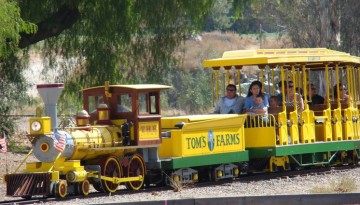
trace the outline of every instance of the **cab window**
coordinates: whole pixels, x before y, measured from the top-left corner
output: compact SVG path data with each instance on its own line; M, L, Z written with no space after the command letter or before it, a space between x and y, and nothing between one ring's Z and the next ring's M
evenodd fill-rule
M157 109L157 93L150 93L149 98L150 98L149 102L150 100L150 114L159 114L159 111Z
M139 114L147 114L149 113L147 105L147 97L146 99L147 94L145 94L139 93L138 96L139 110Z
M103 104L104 102L103 96L88 96L88 101L89 105L88 103L89 112L91 113L95 113L97 110L97 106L98 108L99 104Z
M132 101L131 94L122 94L117 96L117 112L119 113L128 112L132 112Z

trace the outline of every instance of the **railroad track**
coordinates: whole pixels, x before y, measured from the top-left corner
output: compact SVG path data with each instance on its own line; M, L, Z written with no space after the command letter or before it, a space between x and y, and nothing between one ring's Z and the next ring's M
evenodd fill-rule
M267 180L271 179L288 178L309 175L321 175L330 174L334 172L340 172L349 170L358 167L354 165L347 165L349 166L327 167L313 168L309 169L293 170L284 172L266 173L260 173L246 174L242 175L237 179L239 180L248 182L251 181Z
M219 186L236 181L241 182L245 182L249 183L263 180L280 179L288 179L288 178L311 175L324 175L331 174L335 172L344 172L357 167L355 166L341 166L337 167L324 167L317 169L309 169L289 171L285 172L267 173L261 173L243 174L233 180L229 179L221 180L216 182L212 182L208 181L195 184L183 185L183 188L196 187L203 187L214 186L219 185ZM69 195L64 198L54 198L34 197L31 199L21 199L4 201L0 201L0 204L18 205L25 204L41 204L55 202L62 203L60 202L68 203L76 199L82 198L85 196L73 195ZM88 199L100 197L106 197L110 195L121 195L134 194L134 190L121 189L113 193L109 193L91 192L86 198ZM137 193L156 192L160 191L173 190L174 188L170 187L166 187L150 186L135 192Z

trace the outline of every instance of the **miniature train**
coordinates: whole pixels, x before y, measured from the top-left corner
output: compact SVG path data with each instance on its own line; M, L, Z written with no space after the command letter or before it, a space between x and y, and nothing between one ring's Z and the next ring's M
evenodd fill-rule
M218 180L238 177L241 173L285 171L300 167L357 164L359 159L360 139L359 102L360 73L358 69L360 62L358 58L345 53L321 48L312 49L271 49L225 52L222 58L204 61L204 66L214 69L213 82L214 100L218 99L226 84L232 80L239 83L242 66L258 66L261 72L261 79L264 84L274 82L276 72L280 73L280 80L293 80L296 85L305 88L310 73L319 71L326 76L332 75L337 83L343 74L349 87L350 102L341 103L340 99L330 99L330 77L326 78L326 104L308 106L308 101L305 96L305 109L301 112L289 107L284 102L282 106L269 109L269 116L266 122L248 123L249 119L246 114L219 114L161 117L160 91L171 88L170 86L149 84L129 85L110 85L106 82L104 86L93 87L82 90L83 98L83 108L76 116L76 124L58 127L56 105L64 85L60 83L36 85L45 104L46 116L37 116L30 119L30 132L28 136L33 146L28 156L33 153L40 162L26 162L26 168L18 173L5 174L3 179L7 186L6 195L27 198L34 196L49 196L64 197L69 194L89 195L91 185L99 192L115 192L121 184L134 191L151 184L192 183L204 180Z

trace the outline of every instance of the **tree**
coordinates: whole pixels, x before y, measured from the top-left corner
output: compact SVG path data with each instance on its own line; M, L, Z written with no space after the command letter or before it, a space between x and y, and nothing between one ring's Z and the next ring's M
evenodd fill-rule
M355 0L295 0L291 1L283 0L278 0L276 1L264 1L258 5L260 9L261 19L265 22L274 26L280 26L286 29L288 34L290 37L295 48L300 47L304 48L308 47L312 48L321 47L347 52L353 55L359 55L360 51L360 38L358 38L360 17L358 10L360 7L360 2ZM317 79L321 85L319 93L325 93L325 80L323 77Z
M357 12L360 6L360 2L355 0L305 0L307 1L299 0L288 1L286 0L278 0L276 1L263 1L259 4L257 6L259 16L265 24L270 24L276 27L280 26L286 29L293 42L294 47L324 47L336 50L339 50L351 53L353 55L359 55L359 42L360 40L357 35L359 28L358 24L360 16Z
M21 16L27 21L36 23L39 31L35 34L22 33L19 47L27 51L35 46L40 49L45 65L44 73L50 71L56 73L55 81L66 82L66 90L62 93L69 98L79 97L78 90L88 86L100 85L107 81L114 84L119 83L169 83L168 78L162 78L176 69L177 61L172 52L185 40L188 35L201 28L209 10L214 5L214 0L193 1L189 0L125 0L121 1L115 0L100 1L76 0L63 0L59 1L43 0L34 0L30 1L18 1L21 9Z
M213 2L209 0L197 1L177 1L157 0L147 1L143 0L111 1L87 1L83 0L63 1L51 1L36 0L32 1L20 1L20 5L24 19L38 24L39 32L34 35L22 35L19 46L23 48L43 40L41 47L44 56L48 61L48 68L54 68L60 56L66 60L75 59L74 65L62 65L59 75L61 80L68 80L70 73L77 69L83 68L77 81L82 85L97 85L107 80L113 83L130 81L135 82L149 81L154 82L159 80L158 75L172 60L171 56L174 49L185 39L186 35L201 26L203 21Z
M15 60L19 57L16 55L18 50L18 44L20 40L20 33L24 33L28 34L36 32L37 28L34 24L25 22L21 17L19 8L14 1L6 0L0 0L0 73L0 93L1 98L0 103L0 135L2 136L3 133L8 134L13 131L13 119L8 116L16 107L17 102L23 102L29 100L25 92L26 84L23 78L21 66L22 61Z

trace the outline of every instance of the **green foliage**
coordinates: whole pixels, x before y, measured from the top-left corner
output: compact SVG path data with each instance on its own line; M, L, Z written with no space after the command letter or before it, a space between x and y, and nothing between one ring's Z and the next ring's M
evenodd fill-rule
M14 126L13 119L9 115L12 111L16 110L21 103L29 103L30 101L25 92L27 85L22 74L23 70L23 61L19 60L18 57L23 57L25 61L27 57L16 53L18 50L18 45L20 38L20 32L29 33L33 33L37 31L37 26L23 20L20 16L20 11L16 2L11 0L0 0L0 77L0 95L1 99L0 104L0 133L5 133L8 135L14 131Z
M24 17L31 21L41 22L64 6L78 10L82 17L70 28L65 30L58 36L45 39L41 49L43 56L47 59L45 67L50 71L57 67L57 80L65 82L72 80L82 87L104 84L107 79L112 83L159 82L163 72L170 65L174 65L176 61L173 57L172 53L188 34L201 27L205 17L213 4L212 0L193 1L187 0L179 1L157 0L147 1L143 0L111 1L59 1L54 4L50 3L54 1L35 0L30 2L26 1L21 4ZM67 92L78 92L67 88ZM71 63L63 63L71 61Z
M209 15L207 16L205 25L204 26L203 30L206 31L220 30L223 31L228 30L231 26L231 20L230 11L231 5L228 0L220 0L216 1Z
M282 0L276 1L258 1L262 3L256 4L257 14L256 12L257 18L261 19L263 24L268 24L286 31L291 38L294 47L325 47L330 49L339 50L351 53L353 55L359 55L360 51L359 46L358 47L360 41L358 37L359 29L358 24L360 16L358 13L358 9L360 6L360 2L355 0L339 1L310 1L294 0L292 1Z
M21 109L21 105L29 104L32 102L25 92L28 86L22 74L22 70L23 66L21 61L15 60L18 58L12 55L8 57L6 61L1 65L0 70L0 77L1 75L0 84L0 93L1 98L0 105L0 133L4 132L7 134L13 133L14 129L14 124L13 118L9 116L13 111Z
M163 0L127 0L91 1L81 0L73 1L61 0L56 2L48 0L34 0L30 1L20 1L21 12L23 18L31 22L35 22L41 27L39 35L43 32L44 41L36 44L45 60L44 80L48 81L65 82L65 91L61 96L59 105L60 113L67 113L68 107L81 108L81 99L78 91L82 88L98 85L103 85L105 80L112 84L153 83L172 84L169 80L173 74L173 69L178 67L178 60L173 54L176 48L185 40L187 36L195 31L200 30L207 15L215 1L211 0L194 1L190 0L173 1ZM78 12L80 16L71 26L58 20L74 11ZM48 33L59 28L65 29L51 37ZM55 73L53 80L49 80L49 73Z
M15 1L9 0L0 0L0 60L2 61L8 57L12 54L17 51L17 46L20 39L19 32L32 33L36 33L37 29L36 25L29 23L25 22L20 16L20 10L18 6Z
M11 140L8 141L8 150L12 152L18 152L16 153L20 152L25 153L29 152L29 147L28 147L21 145L23 143L20 143L20 146L19 143L16 142L11 139Z
M185 110L186 113L200 113L207 112L212 105L212 101L211 84L209 84L209 80L211 75L211 70L197 69L195 70L177 70L174 74L172 78L172 85L174 89L168 93L168 98L171 99L168 103L170 107L176 108L180 110Z

